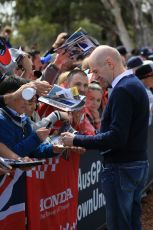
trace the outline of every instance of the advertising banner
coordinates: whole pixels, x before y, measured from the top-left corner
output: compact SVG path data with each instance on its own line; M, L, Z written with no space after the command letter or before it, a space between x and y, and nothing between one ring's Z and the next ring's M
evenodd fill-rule
M8 176L1 176L0 179L0 229L3 230L11 230L13 229L22 230L26 229L25 222L25 174L22 170L16 169L14 175Z
M98 151L91 151L87 151L86 155L81 156L80 162L80 166L79 171L78 180L79 198L77 214L78 218L78 230L81 230L86 229L91 230L102 229L102 227L105 223L105 217L106 219L105 210L105 205L106 203L105 198L102 192L101 193L100 175L102 168L101 160L102 160L100 155Z
M32 229L42 230L65 230L69 229L74 230L76 229L77 217L78 193L78 178L79 158L80 158L78 154L71 154L68 160L66 160L61 157L57 157L48 159L44 165L38 166L27 172L27 195L28 217L28 230L34 230Z

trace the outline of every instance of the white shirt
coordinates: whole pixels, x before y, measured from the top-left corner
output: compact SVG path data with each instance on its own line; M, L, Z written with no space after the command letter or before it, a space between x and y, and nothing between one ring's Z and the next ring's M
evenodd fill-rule
M149 125L153 124L152 123L153 113L153 95L150 89L146 88L145 87L149 100L149 112L150 110L149 117Z
M126 70L121 74L116 77L113 81L112 84L112 88L114 88L121 79L126 76L133 74L133 70L131 68L130 70Z

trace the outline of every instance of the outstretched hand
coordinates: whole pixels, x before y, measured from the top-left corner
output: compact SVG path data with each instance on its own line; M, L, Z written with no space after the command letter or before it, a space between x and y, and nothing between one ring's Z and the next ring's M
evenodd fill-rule
M73 141L75 136L76 135L68 132L65 132L61 134L61 138L64 145L67 146L73 146Z

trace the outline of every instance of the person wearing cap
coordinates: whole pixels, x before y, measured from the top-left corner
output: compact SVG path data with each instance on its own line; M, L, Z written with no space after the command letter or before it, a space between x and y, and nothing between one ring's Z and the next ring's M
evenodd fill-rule
M149 55L153 53L150 52L150 49L147 47L142 47L139 52L143 60L147 60Z
M145 64L141 66L137 69L135 73L137 77L141 80L145 87L146 91L148 95L149 101L150 114L149 119L149 125L153 124L152 123L153 113L153 95L151 90L153 87L153 62L149 64Z
M132 69L133 71L134 74L136 70L136 69L140 67L143 63L143 61L141 57L139 56L133 56L129 58L127 62L127 67L128 69Z

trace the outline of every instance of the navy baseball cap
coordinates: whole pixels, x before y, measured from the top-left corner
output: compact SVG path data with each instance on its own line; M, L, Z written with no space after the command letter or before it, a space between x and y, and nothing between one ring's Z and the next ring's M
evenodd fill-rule
M149 49L150 48L144 47L140 49L140 55L145 56L143 57L148 57L151 53Z
M133 68L141 66L143 63L143 61L141 57L139 56L133 56L129 58L127 62L127 68L129 69L133 69Z
M147 78L151 76L153 76L153 62L149 64L145 64L141 66L136 70L135 75L141 80Z

